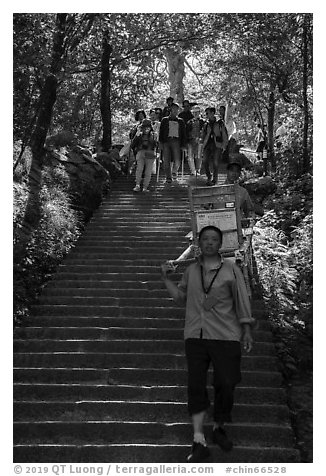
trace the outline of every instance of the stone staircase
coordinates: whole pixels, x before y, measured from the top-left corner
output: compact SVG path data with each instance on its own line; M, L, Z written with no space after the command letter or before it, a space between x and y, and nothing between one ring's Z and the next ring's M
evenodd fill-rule
M190 229L186 184L195 179L186 176L177 184L165 185L162 178L150 194L132 193L132 179L122 178L114 184L112 193L94 215L86 230L44 291L27 326L16 329L14 347L14 462L92 462L183 463L188 453L192 438L192 431L186 405L186 376L183 337L184 310L175 306L160 280L159 262L178 257L188 244L185 236ZM299 462L299 454L295 447L281 375L278 371L271 335L262 301L253 302L254 314L259 320L253 353L243 357L243 380L237 389L233 424L228 426L235 445L232 452L226 454L216 447L212 447L212 462ZM204 184L203 178L197 184Z

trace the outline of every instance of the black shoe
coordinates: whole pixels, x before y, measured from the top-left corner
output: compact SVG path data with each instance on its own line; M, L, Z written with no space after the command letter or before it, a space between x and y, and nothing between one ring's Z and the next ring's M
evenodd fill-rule
M212 181L211 180L207 180L206 185L207 186L212 186Z
M172 179L171 178L167 178L166 181L166 183L170 184L171 182L172 184Z
M233 442L229 440L225 431L225 430L219 427L220 428L215 428L213 431L212 440L215 444L219 445L222 450L227 452L232 450L233 446Z
M217 182L214 180L210 183L214 186L215 186Z
M189 463L198 463L202 462L210 456L210 452L208 447L201 444L202 443L193 442L192 448L191 449L191 453L187 456L187 460L185 460Z

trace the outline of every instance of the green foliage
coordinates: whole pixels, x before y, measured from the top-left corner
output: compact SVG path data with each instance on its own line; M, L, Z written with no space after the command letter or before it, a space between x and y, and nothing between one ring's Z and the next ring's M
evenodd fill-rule
M264 296L272 313L273 318L277 320L279 324L285 322L298 326L303 329L310 335L312 331L312 314L313 242L313 223L311 210L305 217L300 220L297 226L293 227L290 238L287 237L284 231L280 229L280 220L275 210L270 210L257 224L253 243L260 281L264 290Z
M272 211L268 211L265 215L258 223L256 227L256 232L254 236L254 251L258 268L260 281L264 288L266 297L270 305L284 313L293 315L293 311L299 310L294 299L298 277L298 272L295 267L293 261L290 247L284 233L276 228L277 222L276 214Z
M41 205L41 219L38 226L34 231L27 248L25 259L21 262L14 262L14 322L16 323L28 316L30 306L35 300L43 285L53 272L62 259L75 243L81 232L83 225L83 217L77 212L72 209L67 192L69 185L69 180L63 168L59 167L45 167L43 173L43 181L40 195ZM17 234L22 222L28 197L28 191L25 183L14 183L14 244L17 238Z
M87 181L80 181L78 184L78 191L70 193L71 201L74 203L73 207L83 213L84 219L87 222L92 215L94 210L99 206L102 200L104 195L108 192L110 184L108 181L104 182L101 188L95 180L93 180L89 177Z
M311 211L302 221L299 226L295 227L293 232L292 251L292 256L299 274L298 287L297 293L299 304L300 302L298 317L299 320L304 322L307 331L312 337L312 329L313 317L312 313L313 303L313 216Z
M280 229L290 238L294 228L300 226L301 221L308 215L311 213L313 202L313 177L309 173L295 179L285 176L278 180L277 185L277 189L275 193L267 198L264 203L265 209L274 210L277 219L277 227Z

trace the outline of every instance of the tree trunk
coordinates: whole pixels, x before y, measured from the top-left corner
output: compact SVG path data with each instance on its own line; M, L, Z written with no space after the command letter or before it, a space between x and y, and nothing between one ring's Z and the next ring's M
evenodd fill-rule
M29 194L20 230L14 252L15 258L20 262L26 254L26 245L30 240L32 232L38 225L41 216L40 205L40 195L42 171L44 156L44 143L50 126L54 104L56 100L57 82L57 75L61 69L61 62L64 51L65 28L67 14L58 14L56 17L56 27L53 38L53 49L50 70L50 72L46 79L40 96L39 103L38 112L34 129L31 136L30 143L32 154L32 161L28 179Z
M271 169L274 173L276 169L275 155L274 150L274 130L275 108L275 97L274 90L272 89L269 96L268 113L268 148L269 152L268 152L271 165Z
M303 125L303 145L302 168L302 172L305 173L310 170L309 158L308 149L308 139L309 117L309 110L307 90L308 86L308 35L309 19L308 15L304 15L303 22L303 31L302 35L303 51L303 66L302 83L303 105L303 114L304 118Z
M168 64L169 79L170 87L170 95L181 105L184 99L184 94L183 79L185 75L185 58L183 54L178 49L166 48L164 53Z
M109 41L109 34L107 30L103 36L102 48L101 71L101 85L100 108L102 120L103 130L102 146L102 150L108 152L111 147L112 143L112 125L111 102L111 67L110 63L112 51L112 47Z

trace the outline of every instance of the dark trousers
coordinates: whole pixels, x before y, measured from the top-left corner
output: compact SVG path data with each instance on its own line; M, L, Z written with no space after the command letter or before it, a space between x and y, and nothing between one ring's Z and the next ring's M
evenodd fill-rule
M173 174L177 174L180 166L181 156L180 141L176 138L171 138L167 140L169 141L163 143L163 159L166 178L171 179L171 167L173 161Z
M208 143L203 152L203 162L206 175L208 180L211 180L212 174L211 176L210 164L212 164L213 172L213 180L216 184L217 183L218 175L218 167L222 157L222 149L217 148L216 149L215 144Z
M188 371L188 408L190 415L202 412L208 408L210 404L207 389L207 375L209 366L212 361L213 368L213 385L215 390L214 405L214 421L218 423L233 421L231 415L234 399L234 391L236 384L241 381L241 373L240 369L241 355L240 343L236 341L229 341L198 339L187 339L185 342L185 349Z

